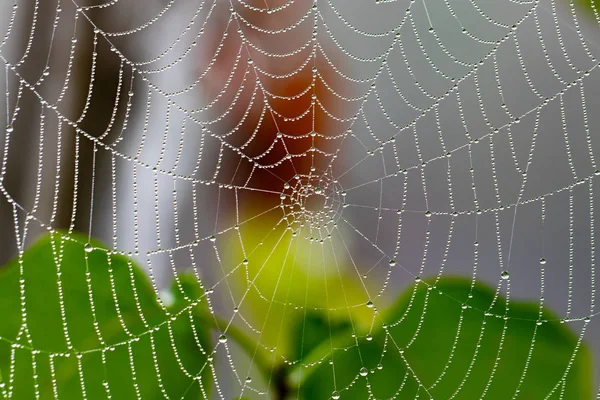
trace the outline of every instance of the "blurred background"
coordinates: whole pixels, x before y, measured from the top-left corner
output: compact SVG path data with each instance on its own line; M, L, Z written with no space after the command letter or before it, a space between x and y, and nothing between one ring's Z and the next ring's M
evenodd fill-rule
M1 62L6 77L0 80L0 117L11 129L1 130L0 266L15 256L24 237L25 247L50 228L80 231L132 256L150 273L160 291L169 285L175 270L197 269L207 287L213 287L216 312L231 315L247 280L258 271L234 268L245 260L262 243L266 255L283 248L267 234L291 227L301 233L293 263L328 267L335 263L341 273L338 284L356 294L351 303L363 304L370 298L357 288L365 284L382 305L397 297L417 276L460 275L497 286L503 271L510 272L510 298L544 303L580 333L585 316L593 318L583 337L600 360L600 322L594 304L597 265L594 209L598 210L598 156L600 149L600 71L596 68L600 51L600 27L591 5L549 0L534 1L460 0L406 1L320 0L316 31L311 1L268 1L273 14L252 9L265 9L264 2L234 2L240 20L232 20L229 1L137 1L87 2L22 0L0 2ZM292 272L285 302L293 305L323 302L323 283L308 270ZM256 281L265 296L274 299L274 273ZM331 235L332 246L315 252L313 244ZM596 361L596 380L600 383L600 369ZM240 309L242 316L257 311Z

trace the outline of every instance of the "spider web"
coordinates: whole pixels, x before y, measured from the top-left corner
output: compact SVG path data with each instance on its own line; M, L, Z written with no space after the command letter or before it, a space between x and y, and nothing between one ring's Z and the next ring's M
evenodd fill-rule
M317 309L331 316L360 314L371 328L382 323L380 311L408 285L425 278L461 274L491 283L507 297L524 297L551 307L578 328L579 338L595 337L595 262L594 209L599 171L595 156L598 146L598 50L599 11L592 5L592 21L583 18L573 1L387 0L357 1L338 0L142 2L119 0L89 5L71 0L16 2L2 17L6 32L0 45L0 60L5 71L6 117L0 178L3 200L14 212L19 252L29 229L57 232L61 203L73 205L67 227L79 227L111 244L111 251L136 258L147 270L154 289L164 303L170 302L164 288L183 271L192 271L202 283L211 312L228 322L209 354L217 397L273 395L272 389L256 378L254 357L242 354L228 337L230 326L239 326L276 359L293 366L304 362L284 355L283 323ZM20 173L16 164L20 125L34 118L33 168ZM110 89L109 119L98 128L88 118L100 104L93 95ZM74 165L75 186L71 197L61 198L65 162ZM74 111L76 79L87 88L84 106ZM5 184L9 175L22 174L21 188ZM359 369L353 384L368 384L370 378ZM114 86L97 77L112 67ZM78 167L91 160L91 169L78 178ZM341 398L349 387L339 386L330 397ZM2 394L10 398L11 385L2 384ZM353 323L353 337L361 335Z

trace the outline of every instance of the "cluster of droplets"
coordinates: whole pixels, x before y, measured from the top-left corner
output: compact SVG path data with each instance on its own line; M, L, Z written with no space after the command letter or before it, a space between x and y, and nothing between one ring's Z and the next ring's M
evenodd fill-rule
M280 198L281 202L280 207L284 214L283 219L294 236L303 231L307 233L307 239L322 243L332 237L332 233L337 227L337 221L344 207L345 193L337 180L331 178L326 174L296 175L291 181L284 184Z

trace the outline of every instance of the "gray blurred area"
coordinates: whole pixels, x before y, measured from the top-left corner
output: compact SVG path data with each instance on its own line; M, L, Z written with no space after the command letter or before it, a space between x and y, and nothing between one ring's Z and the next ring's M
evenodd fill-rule
M568 1L445 0L410 1L319 0L320 11L337 44L326 37L321 42L326 49L341 45L351 56L341 55L340 71L358 80L374 76L382 65L379 56L389 48L409 6L410 16L399 31L403 55L397 44L386 61L394 80L385 71L375 80L379 101L372 91L352 129L353 135L341 142L340 156L331 167L347 194L343 217L349 223L343 232L351 246L346 255L367 271L375 270L371 283L376 287L384 282L388 268L380 253L393 257L402 268L395 269L384 297L392 300L418 276L462 274L498 287L502 271L510 272L510 298L545 304L580 333L586 316L591 318L584 335L596 358L596 380L600 383L600 316L595 302L599 274L596 229L600 223L600 176L594 175L600 164L600 74L600 28L592 13L578 9L574 20ZM6 62L16 66L28 47L28 55L16 68L27 83L42 80L34 92L24 88L10 141L0 129L0 152L6 172L2 174L0 205L0 265L17 255L17 237L25 237L25 248L47 229L72 229L90 233L120 251L129 252L151 271L162 288L168 284L174 269L187 266L185 257L154 255L155 250L172 248L209 235L219 223L220 207L229 207L217 185L194 185L175 176L194 176L199 180L212 179L221 143L207 135L180 110L202 107L207 102L198 86L170 99L158 93L181 91L194 82L206 64L203 39L189 53L185 52L211 9L211 1L205 2L190 30L186 29L199 6L199 1L120 1L112 7L90 9L74 23L75 7L71 1L60 1L62 10L48 58L57 2L21 0L9 39L0 50L1 71L6 70ZM53 105L68 80L68 86L56 111L77 122L85 107L92 68L93 30L90 20L108 36L97 38L94 93L79 128L107 144L94 153L93 141L64 124L59 136L57 113L46 109L40 136L41 97ZM10 68L0 83L1 100L0 119L9 122L16 105L19 79ZM149 71L174 64L163 72L138 74L119 55L135 63L154 58L173 45L162 61L135 67ZM207 282L219 281L209 247L197 246L204 255ZM14 4L0 2L0 38L6 33ZM367 93L371 82L347 84L349 98ZM152 170L134 166L128 156L172 173L155 178ZM125 35L109 34L133 29L165 10L148 28ZM77 39L70 76L66 76L74 31ZM228 6L220 1L213 10L215 20L226 14ZM351 102L341 115L352 116L360 103ZM30 44L30 32L37 3L37 20ZM395 83L411 107L396 93ZM395 145L380 145L395 136ZM47 58L50 74L43 77ZM20 206L9 204L6 193ZM201 226L193 227L194 213ZM474 241L478 243L476 266ZM197 164L200 151L205 157Z

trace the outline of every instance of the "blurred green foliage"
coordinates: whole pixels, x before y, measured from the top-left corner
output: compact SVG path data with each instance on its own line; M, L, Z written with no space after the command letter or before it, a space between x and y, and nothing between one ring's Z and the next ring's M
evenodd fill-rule
M107 387L113 399L133 399L138 389L142 398L164 398L163 391L175 398L201 398L201 385L208 394L212 380L203 350L212 350L208 327L197 320L191 325L188 312L176 313L183 308L184 293L199 299L201 292L197 284L175 290L173 309L161 306L145 274L130 260L120 255L110 255L96 241L85 249L86 237L72 235L68 237L55 234L39 241L23 254L21 266L17 259L0 269L0 370L4 385L0 398L9 394L15 399L34 399L36 386L42 398L89 399L107 399ZM182 372L180 364L193 376L202 375L203 386ZM21 286L23 290L25 310L21 305ZM26 309L26 330L22 329ZM58 385L53 386L53 376Z
M353 341L346 334L343 340L327 343L310 358L307 363L325 357L334 363L323 362L318 367L302 371L302 376L296 376L305 399L328 398L336 390L342 399L389 398L396 395L400 398L473 399L485 398L502 400L515 398L528 400L552 398L579 399L592 399L591 356L568 327L538 305L510 301L510 305L491 288L478 283L471 288L471 280L456 278L445 278L436 283L432 282L418 284L408 291L382 316L384 323L371 337L364 336Z
M240 307L240 312L249 317L258 327L265 323L271 328L261 333L261 342L268 347L276 347L275 356L298 360L302 343L296 341L298 330L305 332L303 355L307 354L307 346L312 346L312 337L329 334L328 330L317 333L312 331L322 326L314 319L323 317L310 312L314 309L325 308L329 310L326 316L332 326L349 323L348 305L365 304L369 298L362 283L356 277L358 272L349 259L340 257L347 252L340 248L308 238L306 233L294 236L285 223L281 224L262 215L239 226L239 231L234 230L229 234L219 235L227 251L222 256L232 285L236 285L235 291L244 293L244 301ZM355 325L370 325L372 311L363 307L351 307L352 318ZM286 304L294 304L300 307L290 307ZM242 247L240 237L244 238Z
M364 310L341 315L307 309L290 320L287 330L290 337L285 354L301 363L272 365L274 359L256 353L255 363L274 398L327 399L339 395L341 399L389 398L395 396L399 398L474 399L484 397L491 399L592 399L591 359L587 348L567 326L537 304L507 302L497 291L468 279L446 278L438 281L418 282L386 310L379 310L374 324L364 324ZM95 242L87 246L85 236L56 234L41 240L0 271L0 382L4 384L0 396L22 399L34 398L37 387L42 398L107 398L107 387L114 399L140 398L207 398L210 394L213 378L207 358L216 343L211 338L211 329L222 330L227 324L208 312L202 288L193 274L180 273L172 285L170 305L162 304L146 275L129 259L111 253ZM259 348L241 328L227 326L228 337L249 354ZM364 305L371 316L374 310ZM25 317L27 329L22 329Z
M335 337L339 335L350 334L352 331L352 325L349 320L330 319L327 314L312 311L308 311L304 317L296 319L294 328L292 332L293 342L293 348L291 352L291 359L296 360L301 360L308 356L314 350L323 343L324 338Z

